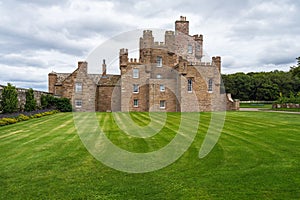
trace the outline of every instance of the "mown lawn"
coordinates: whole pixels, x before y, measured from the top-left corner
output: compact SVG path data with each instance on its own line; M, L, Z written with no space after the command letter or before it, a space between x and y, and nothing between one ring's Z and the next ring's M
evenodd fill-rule
M132 174L118 171L105 166L90 155L83 145L76 132L72 113L62 113L18 123L0 128L0 199L300 199L300 115L280 113L250 112L227 112L225 125L221 136L217 144L207 157L198 159L198 153L208 127L211 113L202 113L200 117L200 124L196 138L186 153L173 164L157 171L139 174ZM112 113L96 113L100 123L105 122L102 128L113 143L131 151L140 152L145 152L160 148L167 144L174 137L176 128L179 122L180 113L168 113L168 121L165 128L157 135L150 138L141 139L127 137L116 125L113 120ZM132 113L133 119L142 126L149 123L148 113Z
M270 109L272 108L272 104L255 103L240 103L240 108L257 108L266 109Z

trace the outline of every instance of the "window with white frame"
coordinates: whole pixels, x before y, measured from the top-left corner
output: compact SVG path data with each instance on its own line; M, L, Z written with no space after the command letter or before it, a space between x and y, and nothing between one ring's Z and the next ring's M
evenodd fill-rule
M162 57L161 56L157 56L157 67L162 67Z
M157 79L161 79L162 77L162 75L161 74L157 74L156 77Z
M81 92L82 92L82 83L80 82L76 82L75 85L75 92L78 92L76 93Z
M75 107L78 108L82 107L82 100L75 100Z
M190 43L188 46L188 53L191 54L193 53L193 47Z
M192 84L192 79L188 79L188 89L187 87L188 92L192 92L192 86L193 82Z
M138 107L138 99L134 99L133 103L133 107Z
M161 84L160 85L160 91L163 92L165 91L165 85Z
M211 92L213 91L213 79L209 79L208 82L208 91Z
M139 78L139 69L135 69L137 68L133 69L133 78Z
M164 100L160 100L160 107L161 109L165 109L166 105L166 101Z
M139 85L137 84L133 84L133 93L139 93Z

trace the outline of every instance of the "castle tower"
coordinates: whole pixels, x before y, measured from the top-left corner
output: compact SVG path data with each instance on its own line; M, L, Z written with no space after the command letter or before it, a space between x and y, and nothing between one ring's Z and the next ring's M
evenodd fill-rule
M184 34L189 35L189 21L186 21L186 17L182 16L180 16L180 20L177 20L175 23L175 29L176 33L180 32Z
M198 35L199 34L193 36L196 43L195 50L195 56L199 59L201 59L203 55L203 36L202 34Z
M119 57L119 61L121 73L121 75L123 71L124 70L122 69L127 67L128 59L128 49L126 49L122 48L121 50L120 48Z
M143 37L140 38L140 49L151 48L153 47L154 43L154 38L152 34L152 31L150 30L144 30L143 33Z
M175 51L175 35L174 31L166 31L165 34L165 43L169 51L174 53Z
M52 72L48 74L48 92L54 94L55 94L55 85L57 81L57 75L53 70Z
M221 57L219 56L215 56L217 57L212 57L212 63L216 68L217 66L217 68L221 74Z
M106 69L107 71L106 66L105 59L103 59L102 70L102 76L106 76Z

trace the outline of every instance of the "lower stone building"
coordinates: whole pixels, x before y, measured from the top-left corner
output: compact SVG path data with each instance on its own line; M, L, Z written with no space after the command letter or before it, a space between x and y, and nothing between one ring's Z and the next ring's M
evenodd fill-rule
M230 95L225 93L221 86L221 57L217 56L212 58L211 62L203 62L203 35L189 35L189 23L184 16L175 22L175 31L165 31L165 42L155 42L151 30L145 30L140 40L139 54L139 59L128 58L128 49L121 49L119 53L119 61L120 75L106 74L106 65L104 60L102 66L102 74L88 74L88 63L84 61L79 62L76 70L71 73L59 73L53 72L49 73L49 92L57 96L70 98L75 111L150 111L181 112L213 111L218 110L235 110L239 108L239 103L231 99Z

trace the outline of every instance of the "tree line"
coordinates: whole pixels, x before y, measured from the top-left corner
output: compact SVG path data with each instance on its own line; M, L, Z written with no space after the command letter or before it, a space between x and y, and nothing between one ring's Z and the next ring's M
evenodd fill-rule
M69 99L65 98L57 98L49 94L46 95L42 94L40 98L41 106L37 106L37 102L34 96L34 92L32 88L30 88L25 92L26 98L24 109L25 112L29 112L41 109L56 109L62 112L68 112L72 111L72 106ZM24 108L18 107L18 93L16 87L8 83L4 88L2 92L2 94L0 98L0 113L13 113L23 111L23 109Z
M234 99L238 99L244 101L253 100L274 101L283 96L286 97L300 96L300 56L297 59L297 66L293 66L288 72L280 71L277 70L269 72L259 72L241 73L243 72L232 74L222 75L222 79L225 89L226 93L230 93Z

